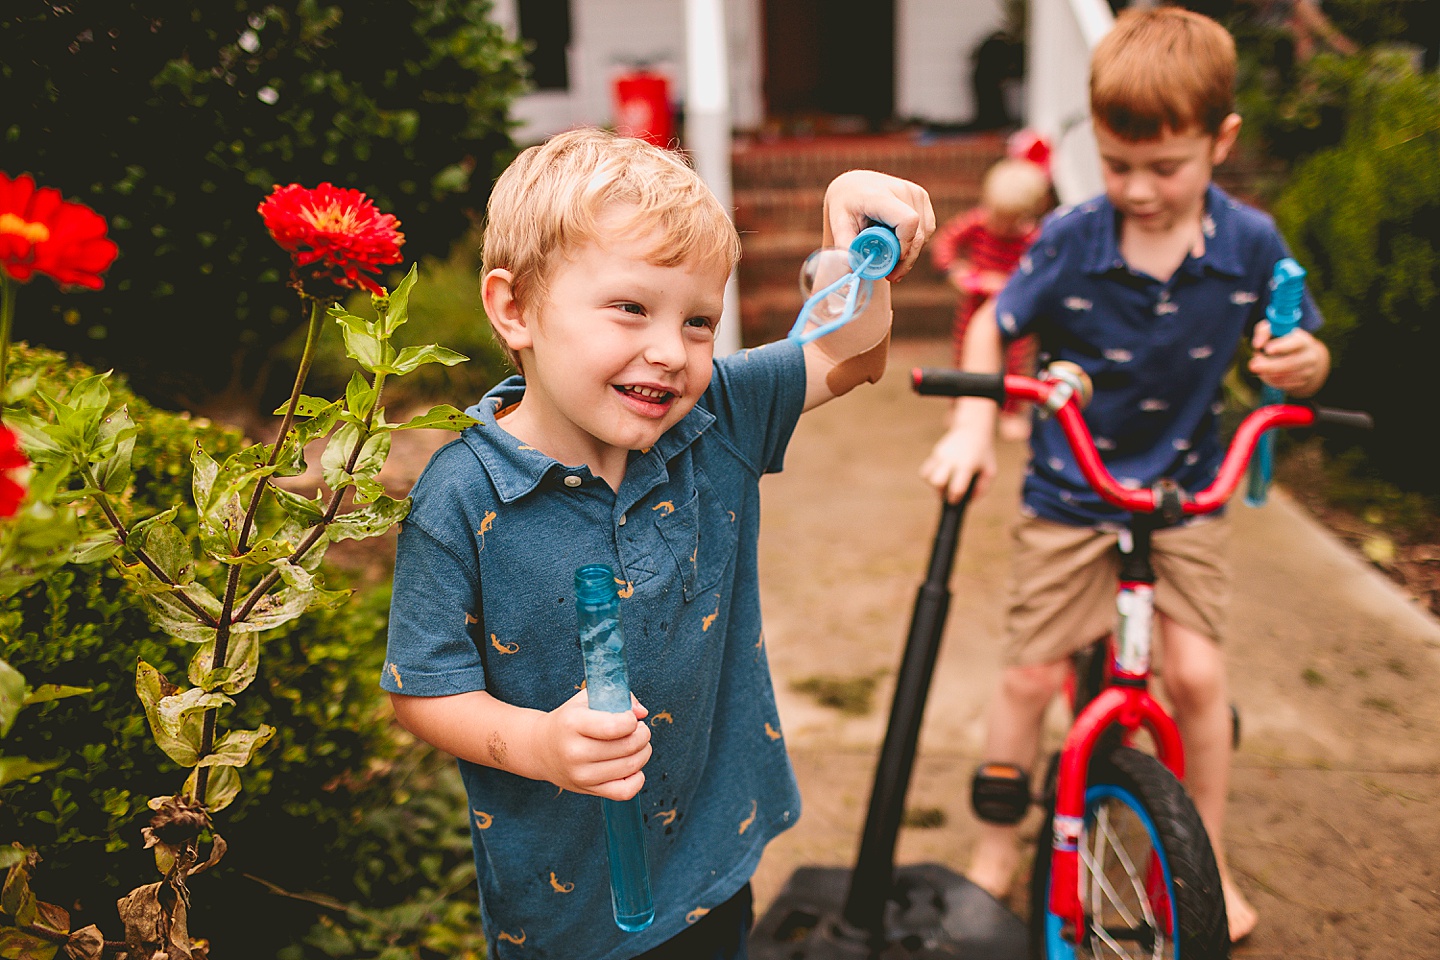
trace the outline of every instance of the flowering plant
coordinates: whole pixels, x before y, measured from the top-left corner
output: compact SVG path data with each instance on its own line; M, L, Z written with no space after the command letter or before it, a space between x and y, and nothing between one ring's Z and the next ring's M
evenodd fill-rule
M138 429L124 404L113 407L105 373L80 379L63 398L41 394L51 420L19 408L5 412L35 464L75 477L55 498L91 504L70 557L77 562L110 561L145 601L154 626L193 649L185 678L178 684L143 659L137 665L136 689L157 746L189 773L181 790L149 800L154 813L144 835L163 880L136 889L119 903L129 956L205 956L204 942L191 939L186 926L187 880L216 864L226 851L212 816L230 804L241 789L241 772L276 733L272 726L224 730L219 717L258 676L262 633L295 620L314 606L339 604L347 593L325 589L320 564L329 542L379 536L407 514L410 500L390 497L379 479L394 431L424 427L462 430L475 421L446 404L399 423L389 423L381 402L386 381L430 363L453 365L467 358L434 344L396 348L393 334L406 323L416 267L390 292L375 281L381 266L398 262L403 239L396 217L380 213L362 193L324 185L310 190L294 184L276 189L258 208L271 237L291 254L294 284L309 315L304 352L274 437L218 460L198 444L191 454L193 504L198 519L190 530L177 523L181 503L151 516L134 516L128 494L134 478L131 458ZM359 365L340 399L309 396L302 392L327 315L340 326L348 354ZM98 957L106 945L93 928L66 935L67 950L76 958ZM368 289L377 319L369 321L332 302L345 289ZM322 489L302 489L310 447L324 445L319 466ZM28 933L54 944L58 919ZM28 859L11 871L32 869Z

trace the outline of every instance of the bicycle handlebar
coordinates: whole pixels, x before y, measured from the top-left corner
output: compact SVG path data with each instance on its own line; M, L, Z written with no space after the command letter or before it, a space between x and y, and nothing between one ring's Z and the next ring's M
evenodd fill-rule
M1270 428L1311 426L1319 422L1369 429L1374 424L1369 414L1289 403L1261 407L1250 413L1238 427L1214 481L1205 489L1193 495L1167 479L1148 490L1124 488L1106 468L1080 411L1089 393L1088 377L1078 391L1069 378L1040 379L1015 375L969 373L947 369L916 368L911 372L914 389L922 395L985 397L1002 403L1007 397L1029 400L1050 409L1063 429L1083 475L1095 491L1109 503L1135 513L1160 513L1173 522L1182 516L1214 512L1232 497L1246 471L1246 466L1260 437ZM1069 371L1079 371L1072 365L1067 365Z

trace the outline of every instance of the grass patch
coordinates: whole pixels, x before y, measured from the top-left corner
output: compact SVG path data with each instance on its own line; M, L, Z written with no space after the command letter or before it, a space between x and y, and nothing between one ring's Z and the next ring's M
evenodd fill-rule
M1312 687L1316 687L1323 686L1326 682L1325 677L1316 669L1312 667L1307 667L1301 673L1301 678L1306 685Z
M874 692L878 682L878 676L842 677L830 675L818 675L791 682L791 690L811 696L821 705L851 716L864 716L871 712Z
M922 829L933 829L943 827L947 822L947 817L943 809L935 807L920 807L916 808L907 808L903 813L902 826Z
M1374 696L1367 696L1362 700L1362 704L1367 707L1375 710L1392 714L1398 715L1400 711L1396 703L1388 697Z
M1412 671L1408 663L1401 659L1397 658L1393 658L1388 661L1386 665L1389 670L1396 675L1407 679L1412 676Z

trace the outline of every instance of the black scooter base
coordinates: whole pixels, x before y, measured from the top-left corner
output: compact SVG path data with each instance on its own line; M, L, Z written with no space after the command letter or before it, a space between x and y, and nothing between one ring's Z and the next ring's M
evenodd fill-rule
M749 940L749 954L752 960L1027 960L1029 934L1022 920L982 888L936 863L898 867L885 912L885 942L873 944L868 936L845 923L841 916L852 872L845 868L802 867L793 874L774 903L758 921Z

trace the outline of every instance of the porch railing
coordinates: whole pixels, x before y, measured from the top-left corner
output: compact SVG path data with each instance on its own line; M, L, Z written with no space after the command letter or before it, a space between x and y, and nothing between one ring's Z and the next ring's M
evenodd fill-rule
M1062 204L1072 204L1099 194L1104 189L1097 151L1089 119L1088 80L1090 52L1113 24L1114 17L1106 0L1030 0L1027 50L1026 107L1029 125L1049 138L1053 145L1052 174L1057 194Z

